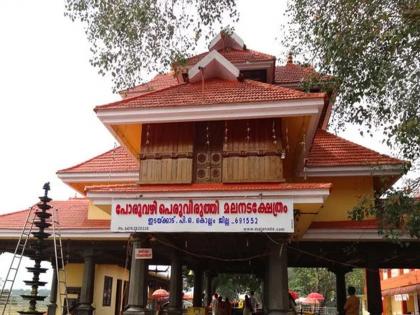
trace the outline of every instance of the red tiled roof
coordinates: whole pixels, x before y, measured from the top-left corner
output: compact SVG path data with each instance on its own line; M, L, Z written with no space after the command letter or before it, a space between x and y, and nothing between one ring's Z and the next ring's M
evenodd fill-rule
M153 192L178 192L207 191L242 191L265 190L302 190L325 189L330 189L332 185L331 183L280 183L234 184L227 184L218 183L214 184L191 184L183 185L185 184L169 185L150 185L130 184L108 185L103 185L89 186L85 189L88 191L101 192L116 192L114 193L123 192L130 193Z
M260 62L271 61L275 61L275 57L267 54L255 51L248 49L244 50L240 50L229 48L231 49L224 49L218 50L219 53L232 63ZM210 52L205 52L192 57L187 59L187 65L193 66L208 54Z
M110 172L114 173L123 172L137 172L139 169L139 164L137 160L123 147L120 146L114 149L108 151L100 155L94 157L86 161L71 167L57 171L58 174L73 173L103 173Z
M143 95L96 107L95 110L125 109L138 108L166 107L179 106L213 105L222 104L272 102L286 100L316 98L320 98L324 97L324 93L308 93L250 80L245 80L242 82L236 80L232 81L217 79L213 79L205 82L203 91L201 82L193 83L187 83L171 87Z
M309 79L313 76L321 76L320 74L316 72L312 66L303 66L299 64L289 63L283 66L277 66L275 70L275 83L280 84L288 84L299 83L305 80L305 79ZM324 78L328 78L328 76L322 76Z
M53 201L49 204L54 208L58 208L58 217L61 229L109 229L110 224L110 220L88 220L87 217L89 201L84 198L74 198L64 201ZM29 209L0 215L0 229L22 229L23 226L28 214Z
M172 86L178 85L179 83L177 79L171 71L170 73L160 74L156 75L152 80L148 82L120 92L123 97L132 97L142 95Z
M306 165L308 167L321 167L344 166L384 165L395 164L401 164L405 163L404 161L381 154L377 152L334 135L324 130L319 129L316 133L311 150L310 151Z

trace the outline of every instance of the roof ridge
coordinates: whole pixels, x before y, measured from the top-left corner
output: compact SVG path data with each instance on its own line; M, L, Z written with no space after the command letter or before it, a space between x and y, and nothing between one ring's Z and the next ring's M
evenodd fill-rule
M371 152L382 156L388 158L398 161L402 163L406 163L407 161L391 156L387 154L384 154L369 148L365 146L354 142L337 135L330 132L326 130L322 129L317 129L316 133L323 132L330 136L332 136L338 138L343 141L344 141L349 144L365 149Z
M104 156L104 155L108 154L114 150L123 149L125 149L120 145L116 147L109 150L105 152L95 156L89 159L79 163L73 166L59 170L55 173L58 174L62 172L68 171L72 169L76 168L91 161L99 158Z

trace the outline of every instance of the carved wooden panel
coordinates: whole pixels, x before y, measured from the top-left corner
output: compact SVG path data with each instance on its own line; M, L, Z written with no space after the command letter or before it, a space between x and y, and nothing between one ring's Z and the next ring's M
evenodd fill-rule
M188 183L192 183L193 131L193 123L172 123L170 124L156 124L143 126L142 131L142 141L140 159L140 168L139 181L143 184L157 184Z
M221 182L222 178L222 153L223 131L223 122L207 122L205 123L197 123L196 126L195 139L194 144L195 182L199 183L210 182Z
M230 121L225 128L225 141L223 153L223 182L275 182L283 180L283 162L281 158L281 153L282 149L281 145L280 120L266 119L258 119L260 120L238 121Z
M192 179L192 158L163 158L161 159L147 159L141 160L140 169L140 183L147 184L154 184L177 183L191 183Z
M248 156L242 157L238 156L230 157L224 157L223 164L223 182L229 183L248 182L277 182L283 180L283 174L282 161L280 156L271 156Z

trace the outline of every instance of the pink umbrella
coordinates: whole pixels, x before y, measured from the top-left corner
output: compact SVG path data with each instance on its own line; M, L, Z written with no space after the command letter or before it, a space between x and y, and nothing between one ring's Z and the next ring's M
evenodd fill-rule
M314 292L313 292L309 294L308 295L307 297L309 298L317 301L320 302L324 301L325 298L324 297L322 294Z
M163 298L168 298L169 296L169 292L163 289L159 289L155 290L152 294L152 298L158 300L165 299Z
M299 297L299 298L295 300L295 302L300 304L304 304L308 305L309 304L317 304L318 302L317 300L306 297Z

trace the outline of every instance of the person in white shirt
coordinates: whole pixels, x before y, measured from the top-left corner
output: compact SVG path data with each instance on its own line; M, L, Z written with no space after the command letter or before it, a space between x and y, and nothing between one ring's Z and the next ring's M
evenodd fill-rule
M258 304L256 299L254 295L254 291L251 291L250 294L250 300L252 311L252 315L255 315L257 310L257 306Z
M212 310L212 315L216 315L218 312L218 295L216 292L213 296L213 298L210 305Z

